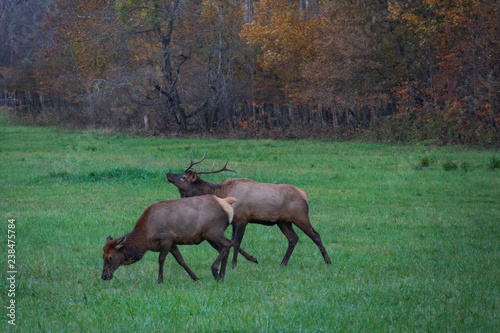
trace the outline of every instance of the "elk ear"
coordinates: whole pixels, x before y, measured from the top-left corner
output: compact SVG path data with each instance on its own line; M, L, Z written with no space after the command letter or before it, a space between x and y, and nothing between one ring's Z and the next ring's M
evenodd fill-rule
M192 183L194 183L199 177L196 172L189 172L188 177L187 177L189 182Z
M114 239L110 236L108 236L106 240L106 242L108 242Z
M118 249L122 248L126 241L127 240L126 236L122 236L121 238L117 240L115 247L116 250L120 250Z

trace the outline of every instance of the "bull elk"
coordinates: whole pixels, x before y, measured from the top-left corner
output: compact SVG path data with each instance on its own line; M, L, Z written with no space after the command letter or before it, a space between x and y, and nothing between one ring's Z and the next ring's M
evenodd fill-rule
M132 264L140 260L147 251L159 252L159 268L158 283L163 282L163 272L166 256L170 251L176 260L195 281L199 278L185 263L177 245L198 244L206 240L220 253L212 265L212 273L215 279L219 280L224 277L229 253L232 242L225 237L224 233L233 218L233 210L231 206L236 199L230 197L222 199L212 195L158 202L148 207L140 217L132 231L119 238L114 239L109 235L103 249L103 258L104 262L102 276L102 280L111 280L115 271L119 266ZM220 272L216 271L220 263Z
M228 161L221 169L214 171L214 164L211 171L197 172L192 167L202 162L206 156L206 152L200 161L193 162L191 151L190 158L191 162L184 172L179 174L166 173L166 178L178 188L181 198L212 194L221 198L233 197L237 200L233 207L234 211L232 240L234 248L234 252L231 266L234 268L237 264L237 258L238 252L248 260L257 263L257 259L244 251L240 247L247 224L252 223L267 225L277 225L288 240L288 248L280 265L286 266L299 238L293 228L293 224L303 231L318 247L326 263L331 265L331 260L328 255L319 235L312 226L309 217L308 197L306 193L294 186L286 184L274 184L257 182L247 179L230 179L218 184L206 182L200 178L200 174L212 174L224 171L236 172L227 168Z

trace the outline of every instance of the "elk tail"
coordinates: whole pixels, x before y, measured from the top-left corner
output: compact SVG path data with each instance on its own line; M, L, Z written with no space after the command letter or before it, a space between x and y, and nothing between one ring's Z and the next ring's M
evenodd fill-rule
M232 203L236 202L236 199L232 197L224 198L222 199L215 196L214 195L215 198L219 203L225 211L227 214L229 219L229 223L231 223L234 215L234 211L232 207L231 206Z

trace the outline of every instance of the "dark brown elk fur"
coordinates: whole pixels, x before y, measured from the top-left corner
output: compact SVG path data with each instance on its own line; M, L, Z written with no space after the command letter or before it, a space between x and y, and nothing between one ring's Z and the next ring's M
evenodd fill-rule
M331 261L321 240L320 236L312 227L308 214L308 197L306 193L294 186L286 184L273 184L256 182L248 179L230 179L219 184L209 183L201 179L199 174L215 173L222 171L232 171L225 168L227 164L221 169L216 171L202 172L196 172L190 169L193 165L202 162L193 162L191 158L191 164L184 173L178 174L166 173L167 180L175 185L179 190L181 197L190 197L209 194L215 195L221 198L233 197L237 200L233 207L234 211L233 224L233 241L234 251L232 267L236 267L238 251L249 261L257 262L257 260L240 248L245 229L248 223L257 223L267 225L277 225L289 241L289 245L281 264L286 266L299 237L293 229L293 224L311 238L318 247L326 263L331 265Z
M228 257L232 242L225 237L224 233L233 218L233 210L231 206L236 200L230 197L222 199L212 195L158 202L148 207L138 220L132 231L116 239L109 236L103 248L103 258L104 262L102 276L102 280L111 280L116 269L122 265L129 265L140 260L147 251L159 252L159 268L158 283L163 282L163 269L166 256L170 252L178 262L194 280L199 279L185 263L177 245L199 244L206 239L220 254L211 267L214 278L218 280L224 277ZM221 263L220 272L216 271Z

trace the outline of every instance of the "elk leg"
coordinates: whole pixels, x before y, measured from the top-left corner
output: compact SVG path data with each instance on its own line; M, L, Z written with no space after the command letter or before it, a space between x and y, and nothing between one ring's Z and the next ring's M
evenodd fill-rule
M249 261L253 262L254 263L258 263L258 262L257 258L253 257L253 256L246 252L240 247L238 251L243 257Z
M238 251L243 257L249 261L253 262L254 263L258 263L258 262L257 258L253 257L253 256L246 252L240 247ZM234 244L235 231L235 227L233 224L233 231L231 240L232 240Z
M162 283L163 281L163 279L164 263L167 255L170 251L171 244L166 244L160 247L159 262L159 268L158 283Z
M185 271L189 274L192 279L196 281L198 278L196 274L186 265L179 249L176 245L173 245L170 250L170 251L176 260L179 264L179 265L183 267Z
M233 245L233 242L229 240L225 237L224 240L223 248L220 255L222 258L219 275L219 279L223 279L224 278L228 260L230 249Z
M230 249L233 243L223 235L222 236L221 240L207 240L211 245L213 247L219 252L219 255L214 262L211 267L213 276L216 281L218 281L224 278L226 268ZM220 263L221 267L218 274L217 270Z
M307 236L309 236L319 249L326 263L327 264L331 264L332 262L327 253L320 236L318 232L314 230L314 229L310 223L310 221L307 222L309 223L296 224L296 226L300 228Z
M233 239L234 251L231 266L234 270L237 264L237 257L245 230L246 226L246 223L242 223L238 224L233 224Z
M277 224L280 229L282 232L287 238L289 243L288 248L283 259L281 263L282 266L286 266L293 251L299 239L298 235L295 232L291 223L289 222L278 222Z

